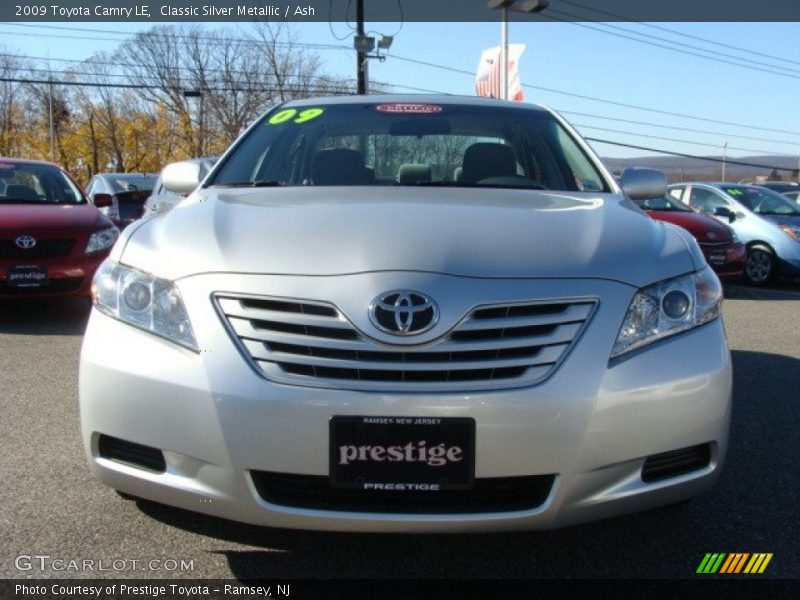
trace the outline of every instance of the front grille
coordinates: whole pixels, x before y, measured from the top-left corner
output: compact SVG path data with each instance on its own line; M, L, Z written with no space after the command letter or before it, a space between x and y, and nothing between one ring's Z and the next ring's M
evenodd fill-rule
M84 281L84 278L64 278L62 279L55 279L49 280L47 284L39 287L9 287L6 281L0 281L0 294L6 294L11 295L15 294L22 295L38 295L65 294L74 292L79 290Z
M166 464L162 450L127 441L107 435L100 435L98 441L98 449L100 457L156 472L162 473L166 471Z
M551 475L475 479L474 488L469 490L419 491L402 491L339 489L331 486L327 477L256 471L251 471L251 476L257 492L263 500L272 504L290 507L323 510L355 512L371 512L404 514L451 514L507 512L536 509L545 502L551 491L555 476Z
M221 294L216 296L217 306L244 353L264 376L275 381L300 385L343 387L350 389L378 390L390 383L410 391L470 389L492 389L539 383L549 376L564 358L591 316L596 304L594 300L512 303L476 307L448 333L435 341L414 346L385 344L372 339L355 328L335 306L317 301L248 297Z
M704 468L710 464L711 453L710 444L706 443L700 445L664 453L651 456L647 458L642 470L642 478L646 483L658 481Z
M75 239L39 239L34 247L26 249L19 248L13 239L0 239L0 258L23 259L29 259L59 257L68 255L71 251L75 243Z

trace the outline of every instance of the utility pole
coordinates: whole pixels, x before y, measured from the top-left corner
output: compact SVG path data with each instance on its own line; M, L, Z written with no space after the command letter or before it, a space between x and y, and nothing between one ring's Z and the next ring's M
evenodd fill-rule
M501 8L502 17L501 22L500 70L500 98L504 100L508 100L508 6L504 4Z
M727 149L727 141L726 141L723 146L723 150L722 173L722 181L725 182L726 178L726 171Z
M368 61L366 53L362 51L362 49L357 47L357 94L364 95L368 93ZM365 38L364 17L364 0L357 0L356 5L357 37L361 39Z
M49 115L49 127L50 149L50 158L51 162L55 162L55 133L54 126L53 103L53 89L52 78L48 78L48 93Z

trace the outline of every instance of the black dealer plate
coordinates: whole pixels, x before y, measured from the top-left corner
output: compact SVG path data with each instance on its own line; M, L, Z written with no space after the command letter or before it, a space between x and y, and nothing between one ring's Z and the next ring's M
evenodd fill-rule
M330 480L334 487L370 490L399 491L430 491L450 489L466 489L472 487L474 476L475 421L471 418L357 416L333 416L330 421Z
M46 286L49 282L46 268L42 266L23 265L9 268L6 274L6 283L9 288L24 288L29 287L36 288Z

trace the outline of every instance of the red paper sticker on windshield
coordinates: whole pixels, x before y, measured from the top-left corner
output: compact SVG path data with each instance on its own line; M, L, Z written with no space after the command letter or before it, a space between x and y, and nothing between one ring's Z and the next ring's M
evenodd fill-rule
M376 106L376 111L386 113L417 114L432 114L442 112L442 106L433 104L415 103L392 103L390 104L381 104Z

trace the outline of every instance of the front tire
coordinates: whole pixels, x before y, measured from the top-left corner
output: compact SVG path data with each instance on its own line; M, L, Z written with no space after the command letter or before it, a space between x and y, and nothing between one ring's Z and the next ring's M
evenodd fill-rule
M761 245L757 245L748 249L745 270L745 275L747 280L751 285L758 286L763 286L770 282L774 277L776 268L776 259L774 253L767 247Z

